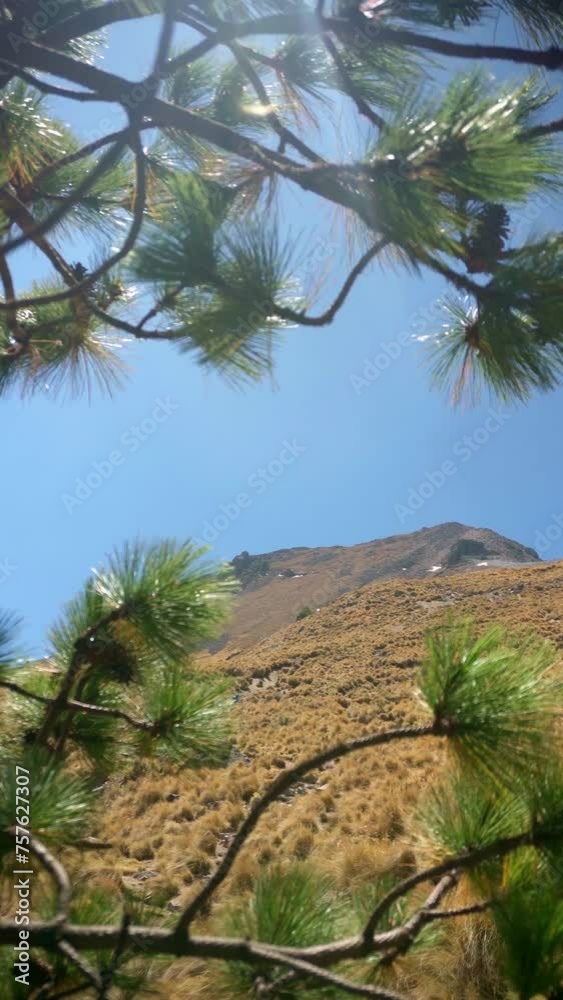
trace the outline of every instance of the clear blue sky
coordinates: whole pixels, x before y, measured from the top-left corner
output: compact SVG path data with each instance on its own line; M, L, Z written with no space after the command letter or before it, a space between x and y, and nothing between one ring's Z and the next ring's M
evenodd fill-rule
M452 520L492 528L531 546L563 510L563 469L559 460L558 434L563 414L563 391L536 397L526 406L502 408L498 421L488 420L490 402L465 412L453 411L446 400L431 392L422 366L423 348L408 339L445 289L439 279L373 270L361 279L347 305L330 328L289 330L277 354L276 386L266 383L237 392L167 345L137 345L130 353L133 369L127 389L114 398L61 404L46 398L2 400L5 431L3 447L4 501L0 547L0 605L23 612L33 651L41 651L45 629L84 578L115 544L135 536L201 536L220 514L214 556L229 559L244 548L256 553L283 547L350 544ZM137 30L130 26L113 32L112 48L103 65L131 75L145 71L155 45L155 26ZM296 271L303 276L310 256L311 205L294 195L284 202L284 226L296 247ZM427 477L449 460L456 469L438 489L426 486L420 509L406 515L404 509ZM347 261L342 239L334 230L328 262L330 294L344 273ZM97 483L95 462L113 473L79 503L72 503L79 479ZM83 107L73 121L86 134L107 111ZM26 254L17 262L20 287L38 272L38 259ZM562 225L562 211L547 207L534 224L538 230ZM355 380L375 358L381 371L367 386ZM159 399L171 410L161 423L150 422ZM545 554L550 560L563 557L563 540L557 539ZM502 24L496 30L497 41L510 39ZM111 454L118 451L122 464L112 464ZM473 450L466 450L465 435L472 437Z

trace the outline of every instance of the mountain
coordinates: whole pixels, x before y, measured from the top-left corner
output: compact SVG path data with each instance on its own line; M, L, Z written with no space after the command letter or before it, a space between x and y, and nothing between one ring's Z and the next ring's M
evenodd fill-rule
M342 546L284 549L260 555L240 554L232 562L242 588L233 622L221 641L213 647L216 651L227 644L240 649L248 648L261 638L295 621L301 610L308 609L315 611L349 592L375 581L395 578L408 579L423 579L455 573L506 568L538 563L540 558L535 551L487 529L470 527L454 522L418 530L414 533L398 535L348 547Z

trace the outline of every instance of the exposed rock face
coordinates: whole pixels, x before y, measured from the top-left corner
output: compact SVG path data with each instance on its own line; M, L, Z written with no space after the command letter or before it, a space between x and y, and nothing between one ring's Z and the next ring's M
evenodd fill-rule
M374 581L400 577L426 579L437 576L538 563L539 557L535 551L488 529L474 528L453 522L419 530L414 533L394 536L348 547L292 548L259 555L241 554L232 561L243 588L239 598L237 614L222 642L213 648L227 644L244 648L284 626L293 623L302 607L320 608L345 594Z
M469 560L486 560L490 558L496 558L498 554L489 550L486 544L477 540L464 538L452 545L445 565L449 568L458 566Z

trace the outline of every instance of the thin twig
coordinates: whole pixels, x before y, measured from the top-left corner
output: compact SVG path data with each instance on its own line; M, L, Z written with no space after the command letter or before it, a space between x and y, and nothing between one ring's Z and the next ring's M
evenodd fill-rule
M63 939L58 942L58 950L81 971L85 977L97 990L101 990L103 985L100 974L87 961L79 951L66 940Z
M56 172L80 160L90 156L101 148L119 141L123 141L124 145L127 143L129 135L129 127L115 131L90 142L74 152L70 153L51 163L47 164L38 171L33 180L33 184L37 185ZM24 198L27 194L27 185L22 188Z
M78 204L100 177L110 169L121 154L126 143L122 137L100 159L88 175L75 189L69 201L61 205L50 214L47 218L36 224L32 230L4 244L3 252L8 254L30 240L41 237L45 234L65 217L74 205Z
M131 924L131 919L129 913L124 913L121 925L121 933L106 971L102 975L102 986L98 996L98 1000L108 1000L108 992L111 988L113 979L118 968L120 960L126 948L129 928Z
M388 239L382 239L371 247L365 252L349 274L341 290L329 308L323 313L316 317L310 316L303 312L298 312L287 307L278 306L274 304L273 311L280 317L301 325L318 327L330 324L348 297L357 279L365 270L374 258L379 255L388 243Z

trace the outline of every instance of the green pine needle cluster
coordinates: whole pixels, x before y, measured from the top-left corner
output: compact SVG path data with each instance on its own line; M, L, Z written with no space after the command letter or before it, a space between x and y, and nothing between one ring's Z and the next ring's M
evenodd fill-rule
M18 787L16 766L26 768L29 774L30 832L40 840L55 846L70 844L85 833L94 813L96 798L91 779L82 775L69 773L64 764L38 749L20 751L14 759L5 753L0 763L0 851L9 855L9 859L13 862L14 838L6 836L3 832L13 828L16 797Z
M553 669L558 659L557 651L550 644L533 637L510 638L501 627L493 627L480 636L473 622L458 624L452 622L427 636L426 655L421 666L418 683L421 695L437 722L448 734L448 744L462 768L484 773L494 781L507 781L524 768L533 769L553 745L555 723L560 715L561 680Z
M225 908L217 922L217 929L225 935L288 947L304 947L330 941L341 927L342 903L337 898L333 884L307 863L296 863L289 865L269 865L258 875L252 893L246 900L235 902ZM303 996L314 998L340 995L333 990L317 986L301 976L287 983L282 982L288 970L281 968L272 970L271 964L266 962L253 966L232 961L221 967L214 980L218 996L233 998L251 996L257 982L263 977L268 981L282 980L276 991L279 997L288 1000Z
M290 252L280 244L275 228L254 223L234 224L228 215L236 192L195 174L174 175L168 180L162 210L148 228L130 263L131 276L135 281L155 288L166 312L176 323L175 339L182 352L195 353L199 363L219 370L232 379L256 378L271 368L276 332L286 327L288 323L276 313L279 307L295 304L295 296L290 294Z
M479 294L478 304L451 300L446 305L446 320L443 332L431 339L429 359L434 382L438 388L449 391L456 402L463 398L478 399L485 388L505 400L516 399L527 400L533 391L553 389L558 383L563 367L563 326L561 322L561 308L563 304L563 243L559 236L547 237L543 240L509 252L496 269L492 278Z

